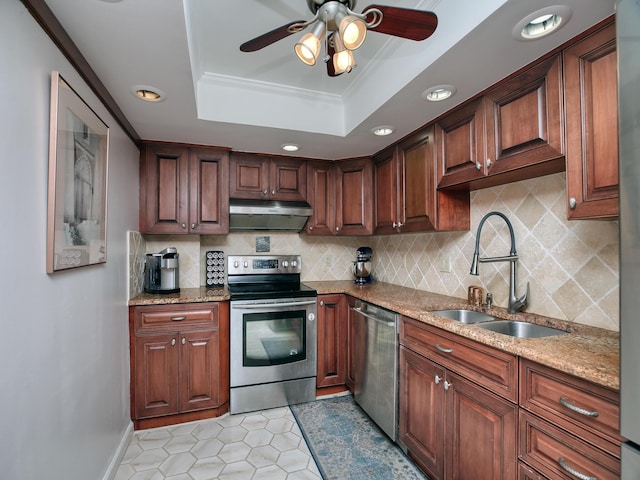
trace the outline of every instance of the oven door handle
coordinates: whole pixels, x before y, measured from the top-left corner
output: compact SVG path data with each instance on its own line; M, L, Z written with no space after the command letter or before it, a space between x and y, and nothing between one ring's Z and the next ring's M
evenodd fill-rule
M297 302L275 303L271 303L234 305L231 306L232 309L240 309L244 310L255 309L263 309L273 307L284 307L297 306L312 305L316 304L316 300L312 301Z

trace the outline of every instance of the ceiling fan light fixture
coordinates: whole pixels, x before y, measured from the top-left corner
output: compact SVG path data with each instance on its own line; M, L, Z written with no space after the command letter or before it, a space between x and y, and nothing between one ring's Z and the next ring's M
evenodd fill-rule
M335 52L332 59L334 70L336 75L344 73L349 73L355 65L355 58L353 52L350 50L346 49L339 36L334 34L333 39L335 47Z
M352 15L347 15L339 21L339 35L345 47L349 50L354 50L360 47L363 43L366 37L367 29L367 25L363 20Z
M567 23L571 17L572 11L568 6L560 5L555 5L538 10L528 15L517 23L512 32L513 37L522 41L536 40L556 31Z
M321 46L320 40L323 36L325 28L325 24L322 22L317 22L312 32L307 33L303 35L299 42L295 44L294 49L296 54L301 61L307 65L311 66L315 65L317 59L320 52Z

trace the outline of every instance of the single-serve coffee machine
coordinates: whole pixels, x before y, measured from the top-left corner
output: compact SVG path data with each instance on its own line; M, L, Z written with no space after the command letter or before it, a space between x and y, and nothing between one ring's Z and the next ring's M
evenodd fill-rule
M353 274L355 278L354 282L360 285L372 282L373 278L371 274L371 267L372 249L369 247L361 247L356 250L356 261L353 262Z
M160 252L146 254L146 259L144 277L144 289L146 293L162 294L177 293L180 291L179 284L179 255L175 247L168 247Z

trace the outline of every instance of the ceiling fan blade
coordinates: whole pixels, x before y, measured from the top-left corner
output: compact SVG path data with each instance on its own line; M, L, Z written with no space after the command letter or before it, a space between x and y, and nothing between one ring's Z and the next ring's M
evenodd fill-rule
M327 68L327 73L329 77L335 77L343 73L336 73L333 58L334 53L335 55L335 46L333 40L334 33L331 33L327 39L327 51L328 61L326 62Z
M240 47L241 52L254 52L285 38L296 32L289 31L290 27L297 24L305 24L303 20L295 21L277 28L244 43Z
M379 5L370 5L363 10L363 15L373 8L379 9L383 15L383 19L379 25L368 30L398 37L419 41L426 39L433 34L436 29L438 22L437 16L433 12Z

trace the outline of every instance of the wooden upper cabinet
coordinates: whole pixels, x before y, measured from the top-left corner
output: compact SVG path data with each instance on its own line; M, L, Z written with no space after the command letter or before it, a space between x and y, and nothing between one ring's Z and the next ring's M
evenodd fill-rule
M230 198L240 198L305 201L307 196L306 190L307 186L307 162L301 159L282 157L272 157L250 154L232 153L230 163Z
M140 229L142 233L157 234L228 234L228 152L222 149L208 148L191 148L181 145L146 143L142 147L140 169Z
M311 235L371 235L373 231L373 167L370 159L354 159L336 162L310 162L308 174L308 200L314 210L306 225L306 232Z
M336 200L335 233L339 235L371 235L373 231L373 168L371 159L355 159L336 163Z
M464 185L471 189L477 189L564 171L563 97L562 84L562 57L558 54L536 64L489 91L485 95L454 111L436 122L436 133L439 188Z
M469 230L469 195L467 190L436 191L436 169L434 155L434 128L430 126L402 142L395 149L386 151L375 160L376 214L375 233L380 234L442 230Z
M568 219L616 217L619 211L617 72L617 58L615 32L615 24L610 24L564 51L565 74L566 124L567 153L566 158L567 176Z

